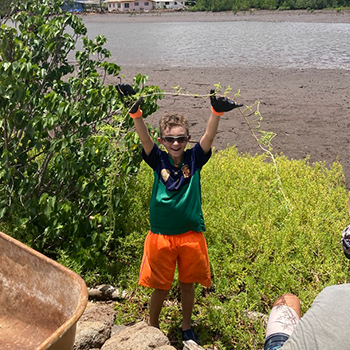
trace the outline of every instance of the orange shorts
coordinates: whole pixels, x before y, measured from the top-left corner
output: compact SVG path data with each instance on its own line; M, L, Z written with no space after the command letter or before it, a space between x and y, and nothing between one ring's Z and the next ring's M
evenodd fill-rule
M139 284L151 288L165 290L170 290L173 281L176 265L178 266L179 280L184 283L199 283L206 287L211 285L210 269L207 245L203 233L201 232L190 231L180 235L165 235L155 234L150 231L145 240L143 257L140 271Z

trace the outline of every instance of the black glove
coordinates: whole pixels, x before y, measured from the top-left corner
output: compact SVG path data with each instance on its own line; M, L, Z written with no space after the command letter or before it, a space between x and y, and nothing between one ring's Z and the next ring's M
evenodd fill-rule
M349 259L350 259L350 225L344 229L342 233L342 237L341 242L345 256Z
M130 113L133 114L137 112L139 108L142 101L142 97L138 100L136 102L132 101L131 97L135 95L136 93L132 86L128 84L117 84L119 85L115 85L115 87L118 92L122 102L127 108L130 108Z
M233 100L226 97L218 97L218 99L215 95L215 90L211 90L210 92L210 96L211 104L214 110L219 113L230 111L234 109L235 108L243 106L243 104L239 104L234 101Z

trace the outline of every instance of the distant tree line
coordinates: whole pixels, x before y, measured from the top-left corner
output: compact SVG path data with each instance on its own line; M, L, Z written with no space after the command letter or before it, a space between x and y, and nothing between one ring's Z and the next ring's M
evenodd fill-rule
M350 0L196 0L198 1L192 0L186 2L191 5L195 3L191 10L198 11L212 11L216 12L223 11L246 11L253 8L258 9L274 10L278 9L282 10L305 9L313 10L317 9L350 7ZM16 2L20 2L20 0L0 0L0 18L10 14L11 9ZM74 0L61 0L64 6L74 6Z
M314 10L319 9L331 8L350 7L350 0L197 0L196 4L193 8L193 10L204 11L212 11L216 12L221 11L246 11L253 8L258 9L274 10L279 9L283 10L304 9Z

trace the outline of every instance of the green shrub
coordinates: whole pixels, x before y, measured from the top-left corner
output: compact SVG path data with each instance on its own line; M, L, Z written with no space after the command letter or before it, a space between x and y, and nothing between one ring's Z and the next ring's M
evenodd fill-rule
M16 9L11 17L13 26L2 25L0 35L0 135L0 220L5 222L8 233L49 256L60 260L71 266L81 266L80 270L85 272L108 267L108 252L115 247L117 237L123 234L120 218L125 214L121 205L129 182L137 171L141 161L139 140L132 131L133 123L114 86L104 84L105 76L115 77L119 76L120 67L107 61L112 54L103 47L107 40L100 35L91 41L86 35L88 31L79 17L61 10L62 2L46 0L39 2L27 0L16 4ZM132 83L138 95L148 95L141 104L145 117L158 109L156 102L161 93L158 87L145 85L147 76L137 75ZM76 51L77 41L82 40L82 50ZM75 62L71 59L70 54L74 54Z
M345 224L347 195L341 166L337 162L328 170L323 163L308 164L308 161L287 160L284 156L278 156L278 170L288 202L282 196L275 178L274 164L265 162L265 156L239 156L234 147L223 152L219 152L203 171L203 206L207 224L207 239L212 258L215 279L223 292L229 287L227 292L248 293L250 300L260 305L260 311L266 312L274 298L286 289L301 296L320 291L325 285L339 283L345 276L342 268L343 258L339 241L339 235ZM264 284L260 290L259 279L264 279ZM224 248L225 256L222 251L218 247ZM264 306L267 301L267 310Z
M197 286L193 320L202 342L207 346L222 349L251 349L262 348L265 326L262 316L251 320L249 311L267 316L274 300L282 293L291 292L296 294L302 299L302 311L306 311L319 291L328 285L347 282L350 270L340 245L341 230L347 225L347 192L341 165L335 162L329 170L324 163L310 164L308 160L289 160L282 155L276 157L281 183L276 180L276 169L265 155L253 156L240 154L233 147L215 153L202 172L203 209L207 227L206 238L208 243L213 279L212 287L208 289ZM139 267L142 251L142 242L148 229L148 205L152 184L152 172L144 163L138 175L134 194L130 194L132 201L130 208L134 221L140 223L139 228L133 227L133 238L125 241L123 255L128 256L128 247L132 241L131 253L135 263ZM178 330L181 324L181 312L177 302L180 297L175 278L174 287L169 297L170 301L162 312L162 327L174 341L179 337ZM120 279L126 288L124 274L128 276L134 289L137 278L137 268L130 274L130 265L125 265L119 272ZM132 302L143 304L142 317L147 317L147 310L144 306L148 291L139 287L140 299L135 294ZM120 310L128 305L118 304ZM134 319L140 318L140 314L135 314ZM128 308L128 320L132 319ZM281 192L282 185L285 196Z
M238 11L246 11L251 8L258 9L256 10L263 9L273 10L277 9L281 10L308 9L312 11L318 9L338 8L338 13L341 9L346 10L348 5L347 0L345 3L340 0L215 0L211 1L207 0L197 0L196 5L190 10L195 11L211 11L215 12L222 11L233 11L235 14Z

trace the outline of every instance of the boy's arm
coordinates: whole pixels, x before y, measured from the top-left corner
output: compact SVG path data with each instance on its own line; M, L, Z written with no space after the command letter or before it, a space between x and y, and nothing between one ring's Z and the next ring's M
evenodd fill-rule
M208 121L205 133L204 134L200 141L200 144L205 154L207 154L210 150L216 134L220 120L220 118L224 113L229 111L235 108L243 106L242 104L238 104L232 100L225 97L221 97L217 98L215 95L215 91L211 89L210 93L211 107L211 114Z
M220 116L214 115L212 112L207 123L206 130L200 141L200 145L206 155L210 150L213 142L216 135L216 134L220 120Z
M150 135L147 127L142 117L142 109L141 111L140 106L142 99L141 97L138 101L134 102L130 108L129 112L130 116L133 120L136 131L139 136L144 150L147 156L153 150L154 142ZM125 99L136 94L133 88L128 84L119 84L115 86L124 105L129 106L128 102Z
M138 110L141 114L140 116L135 118L130 112L130 114L133 119L136 131L139 136L144 150L147 156L148 155L150 154L153 148L154 144L154 142L150 135L147 127L142 117L142 112L139 108Z

